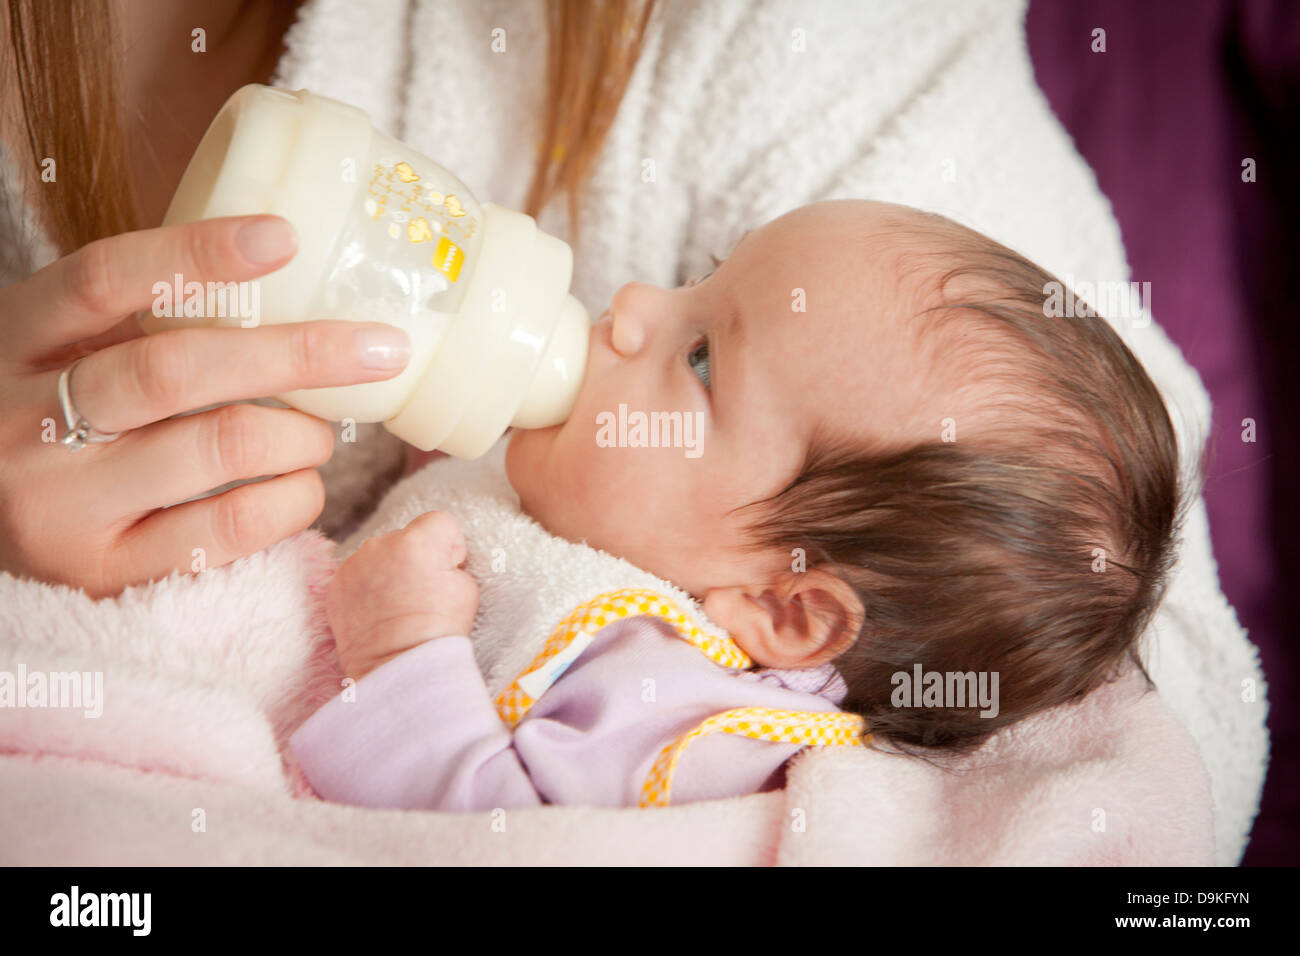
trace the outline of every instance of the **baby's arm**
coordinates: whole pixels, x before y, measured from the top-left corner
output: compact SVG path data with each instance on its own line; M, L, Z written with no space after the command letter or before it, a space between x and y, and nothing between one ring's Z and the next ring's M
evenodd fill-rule
M327 592L326 607L345 675L358 680L351 692L335 697L309 718L290 739L290 746L316 792L328 800L372 807L460 810L536 806L542 802L512 746L512 736L498 716L475 663L469 638L478 603L477 584L460 566L466 555L465 541L451 516L433 511L412 521L406 528L368 540L338 571Z

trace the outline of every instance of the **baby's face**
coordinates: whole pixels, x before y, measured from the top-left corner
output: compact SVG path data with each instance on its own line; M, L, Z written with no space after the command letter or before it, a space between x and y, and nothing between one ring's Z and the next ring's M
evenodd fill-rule
M619 289L605 315L592 327L587 374L570 419L556 427L514 433L507 451L507 472L525 510L552 533L619 555L702 599L713 588L754 585L790 571L791 554L744 551L744 522L755 517L732 510L778 492L797 475L814 433L888 442L939 433L941 417L952 413L926 374L913 337L901 325L917 312L916 297L898 277L889 226L916 213L899 206L842 199L802 207L744 236L730 257L706 277L673 290L632 282ZM637 415L674 413L694 427L678 431L680 447L645 447L651 429L636 433ZM620 419L628 425L620 445Z

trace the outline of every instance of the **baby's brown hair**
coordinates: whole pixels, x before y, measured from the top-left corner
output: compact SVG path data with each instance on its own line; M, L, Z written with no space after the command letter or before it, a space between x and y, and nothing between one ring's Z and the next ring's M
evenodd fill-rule
M1177 440L1162 398L1144 369L1106 320L1082 305L1071 318L1047 315L1048 290L1064 288L1050 274L1006 247L936 215L898 228L900 241L923 240L906 257L937 277L938 303L917 315L917 333L930 338L932 353L964 357L984 386L1000 389L994 415L950 425L961 432L946 442L936 421L934 438L891 448L815 439L796 478L775 495L754 504L760 517L748 525L756 548L803 549L808 568L828 570L850 583L866 610L860 634L835 663L849 689L842 708L863 715L874 738L910 750L969 751L1002 728L1041 710L1079 698L1133 667L1152 685L1138 653L1139 639L1160 601L1183 516ZM896 674L912 675L917 664L926 672L999 674L997 716L981 717L979 707L894 707Z

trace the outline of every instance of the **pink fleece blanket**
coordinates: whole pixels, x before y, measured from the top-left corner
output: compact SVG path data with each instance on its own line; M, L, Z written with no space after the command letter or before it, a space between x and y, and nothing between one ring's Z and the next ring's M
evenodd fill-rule
M446 864L1211 864L1214 852L1209 780L1195 744L1158 695L1127 679L1004 731L975 755L945 766L862 748L811 748L792 762L786 790L657 810L563 807L471 814L370 810L324 803L309 793L285 753L287 735L340 685L333 645L321 612L321 591L334 569L333 543L311 530L224 568L162 580L98 602L79 592L0 574L0 675L102 674L102 715L86 716L86 707L0 706L0 864L362 863Z

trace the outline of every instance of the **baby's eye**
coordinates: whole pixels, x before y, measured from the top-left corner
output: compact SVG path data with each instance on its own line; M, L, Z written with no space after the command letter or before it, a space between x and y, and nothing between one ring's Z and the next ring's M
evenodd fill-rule
M711 387L709 342L706 336L695 344L688 354L688 363L706 388Z

